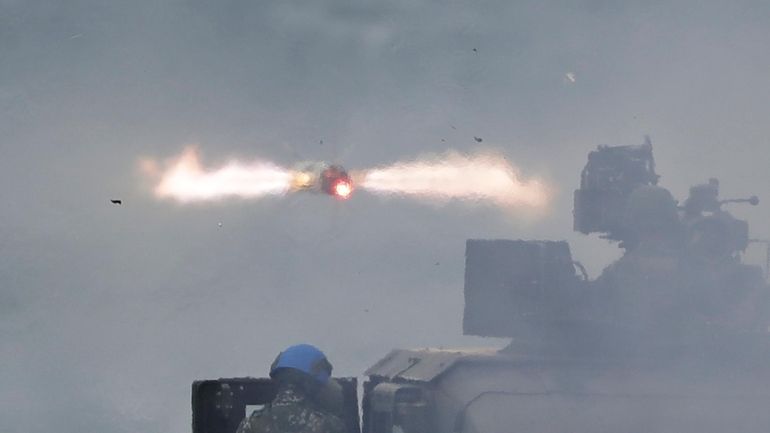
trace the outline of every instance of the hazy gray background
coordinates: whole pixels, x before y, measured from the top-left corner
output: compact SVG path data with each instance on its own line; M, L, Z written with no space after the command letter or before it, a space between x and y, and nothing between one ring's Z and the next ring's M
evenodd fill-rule
M571 232L571 196L588 151L598 144L636 144L651 134L663 183L682 199L689 185L717 175L726 195L757 194L770 201L770 2L723 2L587 1L556 2L466 1L189 1L0 0L0 432L189 432L189 383L198 378L263 374L276 352L286 345L306 340L325 348L340 374L357 375L394 346L502 344L460 336L464 242L467 237L567 238L594 277L618 252L614 247ZM364 167L446 149L474 150L473 135L501 150L528 174L546 178L558 189L552 212L536 222L492 209L452 205L438 207L359 194L344 204L313 196L183 207L154 201L136 168L139 157L172 157L189 143L199 143L207 163L258 156L289 164L301 153L306 159L340 156L349 167ZM735 211L751 221L755 234L770 237L770 205ZM110 205L109 198L123 198L123 207Z

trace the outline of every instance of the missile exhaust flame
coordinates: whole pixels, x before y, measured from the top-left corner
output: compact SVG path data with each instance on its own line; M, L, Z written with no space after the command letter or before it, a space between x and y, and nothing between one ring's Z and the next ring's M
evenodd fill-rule
M533 209L544 209L548 201L548 191L545 184L536 179L522 180L513 166L501 155L490 153L468 155L452 152L438 156L393 164L388 166L348 173L342 166L329 164L325 162L303 163L290 170L266 161L258 161L248 164L232 161L216 169L204 169L195 148L187 148L176 160L164 167L151 160L143 161L142 166L147 175L158 180L154 192L158 198L175 200L183 203L215 200L230 197L250 199L300 192L327 194L340 199L348 199L358 187L374 194L404 197L430 202L462 201L468 203L488 203L503 207L527 207Z
M257 198L270 195L283 195L290 189L293 173L270 162L259 161L248 164L244 164L233 161L217 169L206 171L201 165L197 152L193 148L189 148L162 173L154 192L157 197L171 199L181 202L210 201L227 197L250 198Z
M452 152L442 156L430 159L398 163L364 172L360 186L375 194L407 196L443 202L453 200L476 201L487 201L505 207L522 205L534 208L542 208L548 203L548 192L544 184L537 180L522 181L516 171L502 156L494 154L482 154L470 156Z

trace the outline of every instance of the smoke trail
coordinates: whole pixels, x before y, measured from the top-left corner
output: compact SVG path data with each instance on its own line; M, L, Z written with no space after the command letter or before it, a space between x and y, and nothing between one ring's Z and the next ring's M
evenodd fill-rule
M429 159L397 163L390 166L369 170L364 173L360 186L374 193L420 197L440 201L456 200L489 201L502 206L514 206L521 205L537 208L545 207L549 198L545 185L537 180L522 181L514 168L502 156L493 154L463 155L452 151L442 156Z
M214 200L226 197L257 198L268 195L278 195L286 193L290 188L291 175L289 171L271 163L258 161L247 165L234 161L227 164L220 168L207 171L202 168L197 152L192 148L187 148L171 166L161 173L159 182L154 191L157 197L174 199L180 202L188 202Z

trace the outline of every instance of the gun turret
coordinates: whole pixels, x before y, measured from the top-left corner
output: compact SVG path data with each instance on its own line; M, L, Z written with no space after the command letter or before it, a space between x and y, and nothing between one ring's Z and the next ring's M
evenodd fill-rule
M573 228L582 234L602 233L604 238L620 241L628 241L632 236L624 222L628 198L633 191L642 186L656 186L659 178L655 171L655 166L650 139L646 138L644 144L633 146L600 146L589 154L587 163L581 174L580 188L574 192Z
M759 199L755 194L747 198L719 199L719 180L715 178L710 178L706 184L695 185L690 188L689 195L682 208L685 213L685 218L692 218L700 216L705 212L710 212L712 213L721 211L721 206L725 204L736 203L747 203L754 206L759 205Z
M687 228L687 238L689 251L694 255L714 259L718 259L733 255L746 249L749 243L749 231L747 222L736 218L728 212L722 209L722 204L745 203L756 206L759 202L759 198L755 195L747 198L719 199L719 179L710 178L707 183L694 186L690 188L689 196L681 208L684 212L683 220Z

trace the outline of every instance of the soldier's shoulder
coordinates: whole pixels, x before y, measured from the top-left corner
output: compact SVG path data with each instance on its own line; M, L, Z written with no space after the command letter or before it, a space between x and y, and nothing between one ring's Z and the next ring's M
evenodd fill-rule
M328 412L320 410L311 405L298 405L288 410L284 411L280 414L275 414L281 417L281 421L289 421L289 424L302 424L305 429L309 432L318 433L344 433L346 429L342 420L336 416Z
M313 431L335 433L344 433L346 430L344 422L338 417L330 413L318 411L314 411L310 419L313 426Z
M310 405L304 404L292 404L273 407L269 415L277 430L282 431L302 431L310 433L343 433L346 431L345 426L341 419L327 412L321 411Z
M265 433L273 431L272 424L269 419L270 415L265 408L252 411L252 414L244 418L235 433Z

